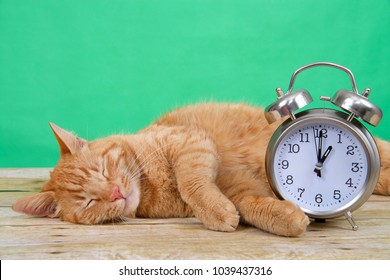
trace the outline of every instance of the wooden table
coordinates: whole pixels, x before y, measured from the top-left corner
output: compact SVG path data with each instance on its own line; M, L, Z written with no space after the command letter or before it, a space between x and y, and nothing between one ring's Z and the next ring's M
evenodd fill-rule
M304 236L292 238L275 236L251 227L239 226L236 232L225 233L206 230L196 218L178 219L136 219L126 224L113 224L89 226L72 224L55 219L29 217L13 212L10 207L16 199L38 191L49 175L49 169L0 169L0 238L1 242L0 259L275 259L279 260L290 259L390 259L390 197L372 195L368 202L354 213L356 221L360 227L358 231L352 231L348 222L342 217L320 224L312 223Z

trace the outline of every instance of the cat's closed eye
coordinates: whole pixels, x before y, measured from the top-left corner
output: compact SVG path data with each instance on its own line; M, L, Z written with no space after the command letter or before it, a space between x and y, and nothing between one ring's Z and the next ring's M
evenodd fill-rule
M90 199L86 205L85 208L87 208L93 205L94 205L94 202L95 204L97 200L95 199Z
M107 171L107 169L103 168L102 174L104 178L109 179L109 175Z

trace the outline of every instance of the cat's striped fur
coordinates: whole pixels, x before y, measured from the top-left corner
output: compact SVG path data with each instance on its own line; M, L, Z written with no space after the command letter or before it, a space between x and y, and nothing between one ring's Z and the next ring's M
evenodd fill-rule
M278 235L295 236L304 233L309 222L308 217L294 204L276 199L267 182L264 159L267 144L278 123L267 125L262 109L242 104L225 104L207 103L182 108L167 114L150 126L134 135L117 135L89 142L79 138L51 123L51 125L60 146L61 156L57 165L51 174L51 178L43 187L41 192L31 197L21 199L12 206L14 210L31 215L57 217L75 223L96 224L138 217L151 217L156 218L197 216L208 229L223 231L234 231L240 221ZM386 141L377 140L382 156L382 174L376 192L389 195L390 186L389 181L390 170L389 145Z

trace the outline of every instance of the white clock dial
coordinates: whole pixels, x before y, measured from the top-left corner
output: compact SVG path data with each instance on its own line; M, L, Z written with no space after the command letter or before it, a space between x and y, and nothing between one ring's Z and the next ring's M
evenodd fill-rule
M286 198L292 201L304 209L313 209L318 212L326 212L346 205L355 199L365 186L368 169L366 153L361 142L349 130L332 123L320 122L307 124L296 128L284 137L276 150L274 165L276 183L279 185Z
M380 167L379 154L374 140L365 127L356 120L348 121L348 115L334 110L324 109L313 109L297 114L296 120L286 120L274 133L269 143L266 158L266 171L269 182L276 195L282 199L289 200L298 205L309 217L324 219L345 215L358 208L369 198L378 180Z
M275 132L269 142L266 158L266 170L270 185L279 198L289 200L301 207L303 211L311 217L325 219L347 214L361 206L370 196L378 180L380 165L379 154L374 140L365 127L356 120L348 121L348 115L334 110L324 109L315 109L299 113L295 120L286 120Z

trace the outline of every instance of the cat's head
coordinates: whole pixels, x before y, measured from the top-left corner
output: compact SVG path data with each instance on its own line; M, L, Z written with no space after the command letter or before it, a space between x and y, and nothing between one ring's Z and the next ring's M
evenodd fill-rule
M29 215L44 217L58 217L63 220L75 223L92 224L103 223L134 216L140 200L140 189L139 182L140 172L135 152L124 136L113 136L89 142L76 136L69 132L53 124L50 124L60 148L60 158L56 166L50 175L50 179L42 188L40 193L16 201L12 207L15 211Z

